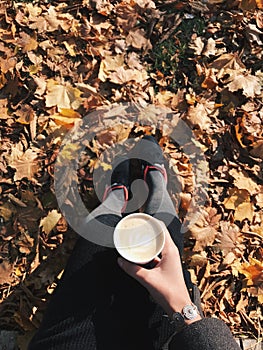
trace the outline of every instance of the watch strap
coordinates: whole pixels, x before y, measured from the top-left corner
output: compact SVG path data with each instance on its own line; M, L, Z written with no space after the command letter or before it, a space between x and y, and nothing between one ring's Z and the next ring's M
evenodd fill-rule
M178 330L180 330L184 328L187 324L186 325L186 320L194 320L200 314L196 305L192 303L192 304L185 305L182 310L182 312L174 312L172 316L172 322Z

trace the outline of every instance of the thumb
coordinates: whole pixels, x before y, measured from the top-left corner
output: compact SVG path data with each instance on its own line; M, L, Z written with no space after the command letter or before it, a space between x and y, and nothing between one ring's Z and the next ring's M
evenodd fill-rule
M118 261L119 266L129 275L139 281L139 282L144 281L148 278L147 277L149 271L140 266L130 262L123 258L119 257L117 261Z

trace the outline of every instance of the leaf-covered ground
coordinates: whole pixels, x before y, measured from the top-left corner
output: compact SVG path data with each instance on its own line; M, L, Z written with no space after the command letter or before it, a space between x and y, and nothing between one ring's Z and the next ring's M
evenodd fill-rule
M194 280L201 290L203 305L208 316L213 315L224 320L236 336L260 338L262 334L263 270L263 127L262 89L263 5L262 0L219 0L177 1L126 0L122 1L98 0L0 2L0 109L1 113L0 172L0 327L22 331L34 331L39 325L46 303L54 289L77 237L59 211L54 191L54 164L64 135L86 115L102 106L131 102L144 112L149 104L157 107L149 112L151 119L133 118L123 109L116 110L116 117L104 114L89 127L97 134L93 142L87 145L87 152L79 170L80 188L87 203L93 207L99 204L93 190L92 177L94 168L108 169L109 158L102 162L97 159L103 151L130 138L136 139L147 133L155 133L168 159L170 181L179 180L182 189L179 202L171 187L170 191L183 221L188 210L196 178L187 154L168 136L175 118L160 118L159 108L166 107L173 111L176 118L188 124L195 134L196 144L204 154L209 167L209 186L206 193L207 201L199 209L199 215L186 233L185 258ZM69 146L69 159L74 150Z

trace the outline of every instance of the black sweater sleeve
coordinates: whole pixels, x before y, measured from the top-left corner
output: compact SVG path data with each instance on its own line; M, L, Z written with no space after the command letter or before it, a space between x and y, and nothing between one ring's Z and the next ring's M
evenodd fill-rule
M204 318L185 327L182 331L174 335L169 345L169 350L241 350L231 333L229 329L224 322L218 319L212 318Z

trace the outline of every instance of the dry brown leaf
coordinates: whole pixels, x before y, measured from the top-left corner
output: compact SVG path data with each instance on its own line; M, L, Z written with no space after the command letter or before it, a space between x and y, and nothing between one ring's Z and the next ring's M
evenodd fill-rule
M82 94L80 90L71 86L70 84L62 85L58 84L55 80L51 79L49 79L47 83L46 106L49 107L57 106L59 110L64 109L76 109L79 107L82 100L81 98L81 94Z
M101 62L98 77L101 81L105 82L109 76L111 72L113 72L124 65L124 56L122 55L110 56L112 55L107 55Z
M254 24L249 23L246 29L246 33L252 43L255 42L258 44L256 45L263 45L260 35L261 37L263 34L263 32L257 28L258 27Z
M138 71L140 70L130 69L126 69L123 67L119 67L112 73L108 77L111 82L117 84L125 84L133 81L139 84L143 85L147 83L148 75L146 71L147 70Z
M204 42L203 38L199 36L199 37L196 38L193 42L189 44L189 48L193 50L194 50L195 55L201 55L203 51L205 45Z
M198 103L198 104L194 106L190 106L188 111L187 118L193 126L198 126L202 129L200 130L204 130L208 129L211 123L211 121L209 117L208 116L208 112L205 105L202 103Z
M253 206L250 200L250 196L249 192L245 189L230 188L229 193L229 197L227 197L224 201L225 208L235 210L234 215L234 219L238 221L242 221L245 219L252 221L254 215L254 211Z
M151 0L134 0L135 3L139 6L144 9L148 8L152 8L152 9L156 8L155 2Z
M188 228L190 233L190 237L195 239L195 245L193 249L194 252L201 252L208 246L212 245L216 237L217 231L216 229L221 215L217 214L217 210L213 208L209 208L206 210L201 210L200 213L196 213L197 217L197 220L195 219L193 224L190 223ZM192 220L195 218L193 216Z
M0 264L0 285L7 283L13 282L12 281L13 279L12 274L14 266L11 264L10 264L8 260L2 260L2 262Z
M146 34L144 30L139 28L135 30L129 32L128 36L126 37L126 41L127 45L129 45L135 48L135 49L139 49L150 50L152 47L150 40L145 37Z
M205 77L204 81L203 81L201 86L206 89L214 89L218 84L217 77L213 68L210 68L205 70Z
M3 74L7 73L8 71L12 71L15 67L17 63L17 59L15 57L11 57L5 58L0 57L0 68Z
M242 235L238 226L233 223L228 222L224 221L220 221L220 228L221 232L218 232L217 237L220 241L219 247L220 247L223 252L225 256L229 253L241 247L240 241L242 240Z
M229 91L234 92L240 90L242 90L243 94L247 97L252 97L252 98L261 93L261 86L259 78L255 76L248 74L244 74L240 73L242 74L237 74L234 79L228 85L228 87Z
M239 7L244 11L254 12L253 11L257 8L255 7L262 8L263 8L263 5L262 0L241 0Z
M262 209L263 207L263 186L261 186L261 190L260 191L255 197L257 205Z
M263 9L263 0L256 0L257 7L260 9Z
M22 124L30 124L34 118L35 114L35 112L31 106L27 104L23 104L19 109L15 111L15 115L18 117L17 122L18 122Z
M18 240L16 242L17 245L19 250L22 254L26 254L27 255L31 253L34 246L34 239L25 231L23 231L20 235Z
M23 52L25 53L29 51L31 51L37 49L38 45L37 38L36 40L36 35L34 36L33 37L28 34L24 32L21 32L20 34L20 38L18 39L17 40L18 45L21 47Z
M263 140L258 140L260 141L255 142L252 147L253 147L251 151L250 152L251 155L255 157L263 159Z
M1 119L6 119L10 117L10 115L8 113L8 107L7 109L8 104L8 100L6 99L0 99L0 111Z
M241 70L246 69L246 67L242 62L238 55L236 54L228 53L224 53L226 54L223 54L218 58L212 62L209 66L218 70L224 69Z
M243 189L247 190L250 194L254 194L259 191L259 187L256 182L255 182L250 178L246 172L241 170L241 171L234 168L229 171L229 174L234 178L234 182L235 186L239 189Z
M58 211L54 209L55 210L50 211L47 216L41 219L40 224L40 225L47 236L51 231L52 231L57 224L60 219L61 219L62 215Z
M206 45L202 53L202 55L208 57L218 55L218 49L216 47L216 42L213 38L209 38L207 41Z
M39 154L34 150L29 148L24 152L18 147L20 146L17 146L13 148L10 156L8 156L9 164L12 167L16 170L16 172L14 176L14 181L20 180L24 178L28 178L29 180L34 181L34 176L37 172L39 169L39 158L38 160Z

